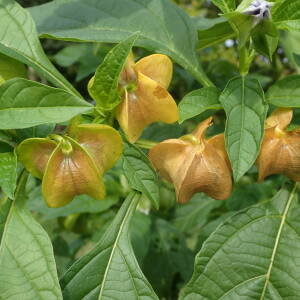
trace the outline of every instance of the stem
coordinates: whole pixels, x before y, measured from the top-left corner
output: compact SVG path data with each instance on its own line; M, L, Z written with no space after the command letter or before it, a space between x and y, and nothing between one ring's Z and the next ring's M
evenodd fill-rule
M188 66L187 69L197 80L199 82L205 87L215 87L215 84L205 75L204 71L202 72L198 69L201 67L195 68L194 66L192 67Z
M150 149L154 147L154 146L158 144L159 143L143 139L139 139L139 140L135 142L135 145L142 148L146 149Z

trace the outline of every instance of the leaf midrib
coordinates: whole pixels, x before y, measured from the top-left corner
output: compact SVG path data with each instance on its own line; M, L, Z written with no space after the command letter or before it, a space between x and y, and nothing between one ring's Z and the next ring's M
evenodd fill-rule
M271 257L270 262L267 273L266 274L266 278L264 286L260 300L263 300L267 289L267 287L270 281L270 278L274 262L275 257L279 246L279 243L283 229L290 207L292 203L298 187L299 183L295 183L294 187L291 193L283 213L281 222L278 231L276 238L274 248Z
M66 90L70 92L71 94L82 97L80 94L75 92L70 88L62 81L54 75L54 73L43 65L38 62L35 52L31 46L31 44L27 38L27 36L21 25L5 6L0 6L7 12L7 16L9 16L14 22L20 30L23 35L24 40L25 40L34 60L24 52L22 52L15 48L1 43L4 47L11 49L23 56L34 64L36 65L43 71L51 77L62 86ZM41 52L44 60L45 59L48 65L50 62L43 52L39 39L37 37L37 46ZM34 24L31 24L31 28L34 27ZM28 21L28 16L27 15L26 18ZM29 19L29 21L34 22L30 19ZM29 13L30 18L31 18L30 14Z
M131 202L130 206L128 208L120 226L120 228L116 238L113 244L111 253L105 271L101 284L98 300L101 300L103 295L106 278L110 269L110 266L112 262L113 257L117 247L118 247L118 243L120 239L122 233L125 226L128 221L128 218L134 208L137 204L139 199L139 194L135 194L132 199Z

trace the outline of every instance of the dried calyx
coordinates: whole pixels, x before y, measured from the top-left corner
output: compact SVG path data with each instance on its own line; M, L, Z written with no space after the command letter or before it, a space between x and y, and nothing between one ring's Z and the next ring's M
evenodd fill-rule
M224 135L220 134L208 139L204 136L206 129L212 124L212 118L209 118L198 125L195 131L191 134L182 137L178 139L170 139L162 142L152 148L149 153L149 157L154 166L163 177L174 184L178 202L183 203L187 202L196 192L203 192L215 199L225 199L229 197L232 187L231 168L225 148L224 141Z
M265 126L265 133L260 154L256 162L258 166L259 174L259 181L262 181L266 177L273 174L282 174L294 181L300 181L300 129L289 131L286 130L292 119L293 111L290 109L281 108L274 111L266 121Z
M119 85L119 89L122 101L117 108L116 117L128 140L133 144L140 136L144 128L154 122L172 123L178 121L178 109L176 103L167 90L171 80L173 67L171 61L167 56L159 54L154 54L141 59L136 64L133 60L133 56L130 55L120 76Z
M86 194L96 199L103 199L105 195L105 189L102 178L104 172L111 168L119 157L122 151L122 141L118 132L110 126L95 124L84 124L71 127L68 135L64 136L56 135L51 135L47 138L33 138L25 140L19 145L17 149L19 160L32 175L42 180L42 193L46 202L49 207L59 207L67 204L77 195Z

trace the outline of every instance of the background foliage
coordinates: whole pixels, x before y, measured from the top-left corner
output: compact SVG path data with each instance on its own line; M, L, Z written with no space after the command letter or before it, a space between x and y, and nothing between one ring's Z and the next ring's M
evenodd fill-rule
M274 175L257 184L257 168L253 165L260 147L266 114L277 106L294 108L293 126L299 126L300 102L300 33L299 0L277 1L273 19L279 31L279 45L271 60L265 48L255 56L246 79L239 77L239 54L241 41L224 16L219 16L220 12L227 13L235 9L235 0L204 1L130 0L77 1L73 0L49 1L17 1L24 7L30 7L24 10L9 0L0 0L0 82L16 77L24 78L10 80L0 85L0 184L1 188L0 233L0 298L11 299L60 299L186 299L298 299L300 293L299 218L298 190L282 175ZM215 125L208 130L209 136L225 131L229 156L233 164L234 191L226 201L216 201L201 193L197 194L185 205L176 204L173 187L156 176L143 150L127 143L122 159L105 176L106 200L98 202L85 195L77 197L73 202L61 208L48 208L41 197L41 182L30 175L26 183L26 176L17 163L13 148L24 139L31 137L44 137L55 130L61 132L68 120L77 114L89 111L94 103L87 90L87 83L113 45L138 32L138 36L133 50L137 58L156 52L168 54L174 62L174 74L170 91L180 106L180 124L153 124L144 131L142 138L157 142L170 138L176 138L193 130L198 123L213 114ZM245 91L244 98L240 98L241 89ZM20 179L15 192L17 175ZM47 102L42 98L47 93ZM38 35L43 38L39 44Z

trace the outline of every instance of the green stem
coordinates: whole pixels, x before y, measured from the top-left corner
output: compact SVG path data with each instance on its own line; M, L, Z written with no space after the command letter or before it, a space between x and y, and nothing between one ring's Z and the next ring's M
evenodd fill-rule
M197 81L201 83L204 87L214 87L215 85L205 74L203 70L202 72L202 67L200 70L200 67L196 68L193 66L188 66L187 68L187 72L188 71L194 76Z
M150 149L154 147L154 146L158 144L159 143L143 139L139 139L139 140L135 142L135 145L142 148L146 149Z

